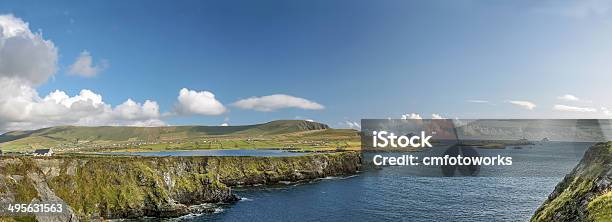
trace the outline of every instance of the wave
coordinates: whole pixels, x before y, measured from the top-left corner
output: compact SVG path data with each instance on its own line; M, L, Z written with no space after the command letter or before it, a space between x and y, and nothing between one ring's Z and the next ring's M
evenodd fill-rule
M339 180L347 179L359 176L360 175L354 174L356 175L345 176L341 176L337 177L333 176L323 177L325 178L320 178L320 180L328 180L341 179Z

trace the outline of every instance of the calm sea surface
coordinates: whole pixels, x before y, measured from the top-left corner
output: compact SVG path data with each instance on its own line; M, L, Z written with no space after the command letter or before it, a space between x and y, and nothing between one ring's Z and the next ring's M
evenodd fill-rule
M577 164L586 148L591 145L586 143L574 144L548 143L520 149L492 150L477 149L481 155L506 153L516 157L512 168L505 169L515 171L504 175L512 176L449 177L431 177L415 176L404 167L385 167L381 169L367 169L355 176L336 178L328 178L305 184L282 186L267 186L233 189L243 200L233 205L215 206L215 213L187 216L179 219L187 221L375 221L387 220L416 221L527 221L536 209L547 197L561 179Z

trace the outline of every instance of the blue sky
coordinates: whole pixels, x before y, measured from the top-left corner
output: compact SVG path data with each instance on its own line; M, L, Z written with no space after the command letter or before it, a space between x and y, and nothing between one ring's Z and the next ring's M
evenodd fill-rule
M609 118L606 111L612 108L612 61L612 20L609 3L597 1L495 1L246 1L55 1L51 2L15 1L0 3L0 14L11 14L28 23L32 32L40 31L45 39L53 42L58 50L57 70L46 82L35 87L41 98L58 89L73 97L85 88L101 95L106 103L116 107L129 98L140 103L149 100L157 101L161 114L174 112L180 90L209 91L228 109L222 115L170 115L159 118L171 125L193 124L216 125L226 122L232 125L256 123L277 119L312 119L341 128L346 121L357 121L362 118L398 118L407 113L417 113L426 118L435 113L445 117L476 118ZM238 100L283 93L323 105L324 109L281 108L271 111L244 109L231 105ZM85 49L93 58L93 65L107 62L94 77L71 76L68 69ZM567 94L578 98L563 99L557 98Z

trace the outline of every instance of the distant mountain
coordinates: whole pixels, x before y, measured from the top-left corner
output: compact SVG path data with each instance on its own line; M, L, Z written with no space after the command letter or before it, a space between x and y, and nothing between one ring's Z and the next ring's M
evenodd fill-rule
M81 126L60 126L28 131L13 131L0 135L0 149L8 147L12 150L18 150L19 146L32 148L47 147L54 147L69 144L84 146L93 146L102 147L106 144L134 142L160 143L165 141L182 142L186 142L193 141L197 138L209 138L213 137L232 138L264 137L269 138L280 135L288 135L311 131L331 130L328 125L315 122L299 120L279 120L261 124L236 126L180 126L146 127L108 126L91 127Z
M538 141L544 138L549 141L591 142L597 142L608 141L612 136L612 121L607 119L505 119L483 119L481 120L461 120L465 123L457 125L457 133L461 139L467 140L474 139L516 140L525 138L531 141Z

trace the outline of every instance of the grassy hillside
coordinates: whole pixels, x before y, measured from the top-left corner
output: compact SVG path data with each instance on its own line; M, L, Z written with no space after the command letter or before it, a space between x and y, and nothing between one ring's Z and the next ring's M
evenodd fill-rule
M558 184L545 202L537 210L531 220L535 222L538 221L612 221L612 142L600 143L588 149L579 164Z
M298 181L356 173L361 166L361 155L356 152L339 152L337 153L308 155L292 157L121 157L101 156L85 157L59 156L47 158L13 157L0 158L0 199L9 203L29 203L35 199L48 203L54 203L60 200L69 205L62 214L42 214L20 218L0 217L0 221L70 221L71 217L83 221L104 221L108 219L154 217L175 217L190 213L199 213L196 208L190 210L189 206L205 203L230 202L236 201L236 196L231 193L230 187L238 185L277 184L283 181Z
M6 151L29 151L39 148L53 148L57 151L62 152L89 151L147 151L170 150L205 149L258 148L316 148L327 149L344 148L358 146L359 138L355 130L330 129L326 124L297 120L280 120L261 124L237 126L180 126L158 127L133 127L111 126L90 127L74 126L61 126L28 131L15 131L0 135L0 149Z

